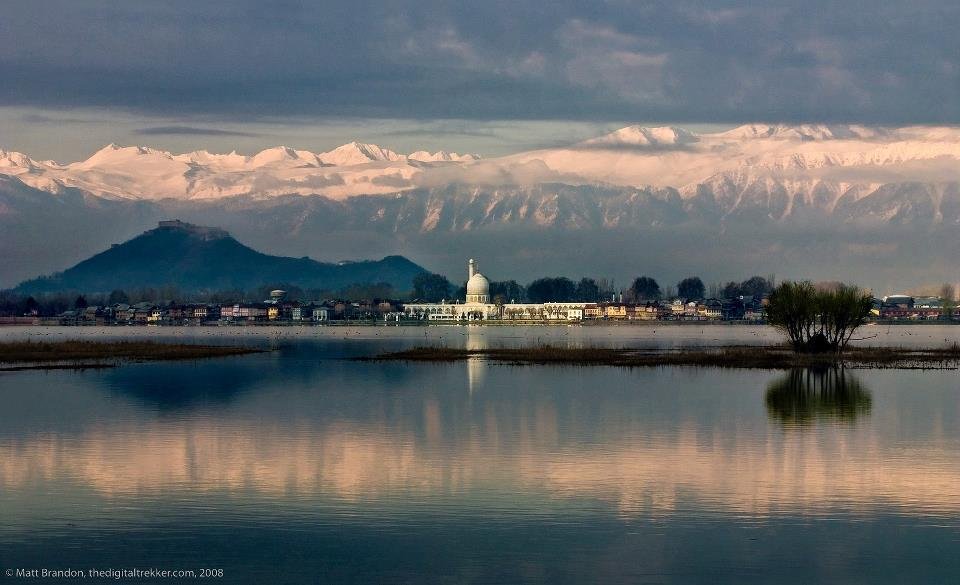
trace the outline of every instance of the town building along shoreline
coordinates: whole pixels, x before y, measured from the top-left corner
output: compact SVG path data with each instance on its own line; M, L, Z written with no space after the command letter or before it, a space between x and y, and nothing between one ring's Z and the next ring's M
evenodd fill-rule
M491 299L490 282L480 271L476 260L470 259L467 266L467 280L465 300L454 299L437 302L405 302L391 299L300 301L287 299L284 290L271 290L270 298L260 302L198 303L155 302L119 303L108 306L91 306L64 311L57 315L41 315L36 310L20 315L0 315L0 325L152 325L213 325L440 325L469 324L473 325L674 324L717 322L736 324L764 324L766 299L763 295L726 298L652 300L632 303L614 297L604 302L567 301L527 303L499 298ZM871 321L885 324L910 323L960 323L960 311L948 300L935 297L913 297L906 295L893 295L874 300Z

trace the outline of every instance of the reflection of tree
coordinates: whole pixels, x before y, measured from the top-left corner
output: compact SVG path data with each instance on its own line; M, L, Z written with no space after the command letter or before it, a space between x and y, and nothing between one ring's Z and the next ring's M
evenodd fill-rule
M785 376L769 384L766 395L766 405L769 416L784 423L801 424L808 424L818 419L830 419L853 423L860 416L869 414L872 404L870 392L857 379L840 368L831 368L823 370L799 369L792 370Z

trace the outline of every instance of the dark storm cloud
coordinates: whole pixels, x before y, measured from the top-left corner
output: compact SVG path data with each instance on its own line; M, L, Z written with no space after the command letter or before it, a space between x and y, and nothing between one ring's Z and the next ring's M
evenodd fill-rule
M954 0L882 1L775 0L767 2L678 0L645 2L611 0L604 2L490 0L482 3L453 3L425 0L311 2L262 0L137 2L118 0L37 0L6 5L0 25L0 105L121 107L152 114L189 113L218 114L229 120L307 115L400 118L530 119L664 119L712 122L755 120L834 120L891 123L960 122L959 6Z
M134 134L146 136L227 136L249 137L258 136L253 133L218 129L187 126L159 126L157 127L148 127L135 130Z

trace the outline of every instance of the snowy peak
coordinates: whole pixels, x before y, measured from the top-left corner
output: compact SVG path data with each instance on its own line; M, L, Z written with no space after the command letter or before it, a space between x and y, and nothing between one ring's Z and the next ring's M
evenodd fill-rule
M249 159L248 167L253 168L258 168L270 165L285 164L292 163L296 165L307 166L321 166L322 164L317 155L308 151L302 150L297 150L284 146L279 146L272 148L263 150Z
M0 150L0 170L5 172L22 171L27 171L36 169L40 164L22 153L11 151Z
M138 161L143 162L147 160L157 161L164 160L173 160L173 155L169 152L141 146L121 146L111 143L99 150L86 160L72 165L81 168L136 164Z
M465 154L461 155L455 152L439 151L435 153L431 153L428 151L417 151L408 155L406 159L421 162L469 162L477 160L481 157L477 155L471 154Z
M174 158L179 161L195 165L204 166L217 166L225 168L239 169L245 166L249 158L234 151L228 154L219 154L211 153L205 150L199 150L180 155L176 155Z
M888 136L889 132L883 129L856 125L837 125L815 124L790 125L782 124L772 125L766 124L746 124L718 135L730 139L762 139L785 140L817 141L830 140L866 140L880 138Z
M368 144L356 142L350 142L330 151L322 153L317 157L325 164L335 166L350 166L379 161L399 161L404 160L402 156L393 151L374 144Z
M603 136L582 142L583 145L598 146L678 146L697 142L700 138L695 134L682 128L672 127L655 127L629 126Z

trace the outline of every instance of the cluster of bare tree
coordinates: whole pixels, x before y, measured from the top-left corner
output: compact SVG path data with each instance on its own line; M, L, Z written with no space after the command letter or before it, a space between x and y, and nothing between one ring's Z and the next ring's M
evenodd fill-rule
M774 289L769 298L769 303L766 310L767 322L786 333L795 350L801 352L843 352L855 330L866 322L872 308L872 294L852 285L838 284L829 288L814 286L810 281L798 282L786 281Z

